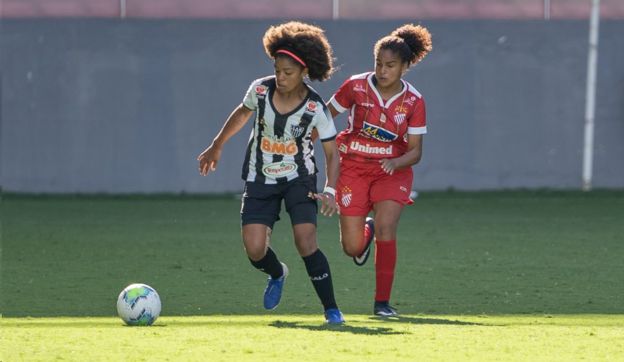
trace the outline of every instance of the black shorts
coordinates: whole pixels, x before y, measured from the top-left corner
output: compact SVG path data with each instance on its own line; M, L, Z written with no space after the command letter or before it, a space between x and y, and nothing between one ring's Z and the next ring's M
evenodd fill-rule
M283 199L292 224L293 225L307 223L311 223L316 225L318 208L316 201L308 197L309 192L317 193L316 175L299 177L286 183L273 185L250 182L245 182L245 190L242 199L241 215L242 225L251 224L263 224L273 228L274 223L280 219L281 204Z

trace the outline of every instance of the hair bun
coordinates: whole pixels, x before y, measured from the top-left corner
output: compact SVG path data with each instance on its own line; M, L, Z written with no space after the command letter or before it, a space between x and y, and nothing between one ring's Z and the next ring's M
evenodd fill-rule
M409 24L405 24L392 32L390 36L400 37L407 45L413 54L413 57L411 63L416 63L423 59L432 49L432 44L431 35L427 28L419 25Z

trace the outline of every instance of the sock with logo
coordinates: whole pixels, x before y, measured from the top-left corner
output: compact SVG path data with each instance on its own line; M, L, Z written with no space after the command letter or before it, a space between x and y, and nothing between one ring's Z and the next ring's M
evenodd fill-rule
M325 310L338 307L335 300L331 275L329 264L325 256L319 248L312 254L302 258L305 264L308 275L309 275L315 290Z
M257 269L271 276L271 278L276 279L283 275L283 268L276 255L270 247L269 247L264 257L258 261L254 261L249 258L252 265Z
M375 301L389 301L393 282L397 256L396 240L392 240L384 241L376 240L375 255L376 286Z

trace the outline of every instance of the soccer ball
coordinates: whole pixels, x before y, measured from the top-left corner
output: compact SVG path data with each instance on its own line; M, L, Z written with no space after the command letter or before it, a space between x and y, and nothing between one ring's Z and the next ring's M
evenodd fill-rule
M127 325L134 326L149 326L157 319L161 311L161 303L160 298L155 289L145 284L137 283L127 286L119 295L117 301L117 311L119 316Z

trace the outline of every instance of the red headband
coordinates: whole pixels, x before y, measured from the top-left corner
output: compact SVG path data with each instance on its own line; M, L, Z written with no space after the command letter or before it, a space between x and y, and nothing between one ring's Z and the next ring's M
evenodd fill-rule
M294 59L296 61L301 64L304 68L308 66L306 64L303 60L293 53L289 51L284 49L279 49L281 50L277 50L276 53L282 53L288 55Z

